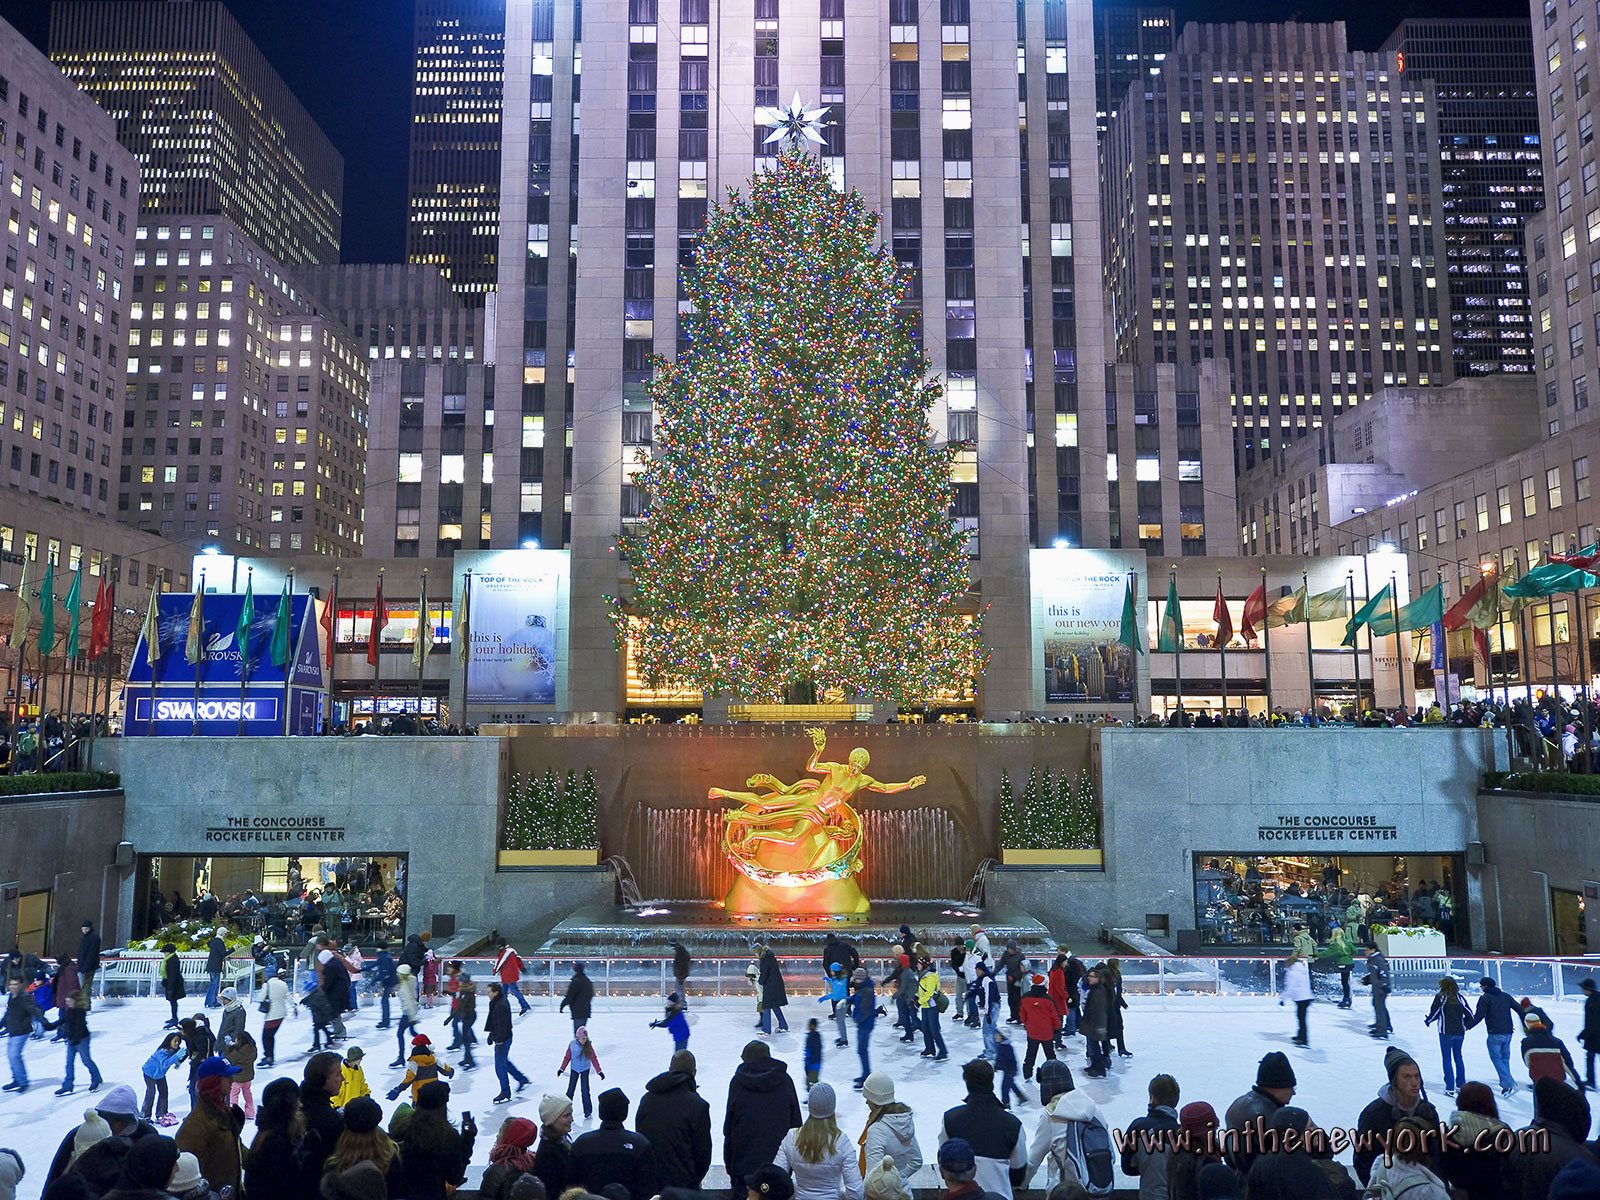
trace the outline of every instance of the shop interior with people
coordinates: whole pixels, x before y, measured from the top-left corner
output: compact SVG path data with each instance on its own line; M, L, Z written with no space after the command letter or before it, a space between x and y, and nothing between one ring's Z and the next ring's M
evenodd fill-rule
M340 940L364 946L404 936L407 855L361 854L335 856L158 855L140 856L135 899L134 935L141 938L177 920L221 920L272 945L302 946L316 928L324 929Z
M1424 925L1439 929L1450 945L1467 944L1460 856L1371 854L1321 856L1196 853L1194 859L1196 914L1200 945L1208 947L1288 947L1292 942L1295 924L1303 924L1321 946L1334 926L1342 924L1357 946L1368 945L1372 925Z

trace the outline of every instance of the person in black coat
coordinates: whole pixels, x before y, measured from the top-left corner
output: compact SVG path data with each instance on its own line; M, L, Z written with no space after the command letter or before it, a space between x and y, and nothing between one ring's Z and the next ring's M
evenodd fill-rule
M1549 1195L1551 1182L1566 1164L1576 1158L1591 1156L1584 1143L1588 1136L1592 1118L1590 1109L1583 1095L1560 1081L1545 1077L1534 1085L1534 1119L1529 1129L1536 1137L1528 1140L1524 1149L1520 1140L1505 1162L1504 1174L1507 1200L1542 1200Z
M1246 1191L1252 1200L1357 1200L1358 1191L1347 1170L1333 1160L1329 1140L1311 1135L1312 1149L1305 1142L1295 1141L1293 1150L1273 1150L1256 1157L1246 1178ZM1273 1114L1269 1127L1276 1137L1272 1145L1285 1145L1284 1135L1291 1131L1305 1138L1311 1126L1309 1114L1297 1107L1285 1106Z
M795 1085L784 1062L772 1058L765 1042L752 1041L742 1050L741 1061L730 1082L723 1130L724 1144L724 1163L733 1191L743 1196L745 1178L758 1168L772 1163L787 1132L803 1123Z
M1584 1005L1583 1026L1577 1037L1578 1042L1584 1047L1586 1059L1586 1085L1592 1092L1596 1087L1595 1059L1600 1055L1600 992L1593 977L1581 981L1580 988L1584 994Z
M673 947L673 972L676 992L685 1009L688 1001L687 981L693 966L693 958L687 947L679 939L674 939L671 943Z
M624 1128L630 1105L627 1095L617 1087L602 1093L596 1100L601 1126L574 1140L571 1152L571 1179L593 1195L610 1185L621 1184L631 1197L648 1198L657 1194L656 1171L651 1143L642 1134Z
M771 1033L772 1013L776 1013L780 1033L787 1032L789 1027L783 1010L787 1003L786 987L780 964L770 946L762 945L759 959L757 980L761 995L761 1014L759 1027L765 1035Z
M449 1084L435 1080L419 1089L416 1109L407 1127L400 1154L400 1176L403 1180L405 1200L444 1200L464 1182L473 1152L477 1129L470 1115L463 1117L459 1131L450 1124L446 1110L450 1094Z
M343 1064L339 1054L327 1051L312 1054L305 1067L300 1092L301 1108L304 1116L305 1134L296 1151L296 1160L306 1195L315 1195L327 1159L332 1153L345 1129L343 1117L332 1105L333 1098L343 1088Z
M164 956L162 968L162 992L170 1007L170 1016L163 1028L177 1028L179 1023L177 1012L179 1001L185 997L186 993L181 964L175 944L169 942L161 947Z
M699 1189L712 1164L712 1149L709 1105L696 1089L696 1060L689 1050L673 1053L670 1070L651 1079L640 1102L636 1122L637 1131L648 1140L654 1152L657 1186Z
M77 957L79 976L79 985L85 998L84 1005L86 1011L90 1006L93 978L100 966L102 946L101 938L90 921L86 918L82 924L82 935Z
M111 1131L113 1140L121 1140L128 1143L150 1136L158 1136L154 1128L139 1118L137 1098L131 1088L119 1084L98 1098L96 1110ZM45 1178L46 1187L68 1173L75 1165L72 1160L74 1140L79 1127L73 1126L62 1140Z
M300 1112L300 1087L290 1079L278 1078L269 1083L262 1094L257 1117L257 1130L246 1154L244 1170L245 1193L253 1200L299 1200L302 1195L302 1176L296 1161L301 1125L296 1119Z
M1431 1129L1440 1126L1439 1114L1423 1092L1422 1074L1416 1061L1397 1046L1391 1046L1383 1058L1389 1082L1379 1090L1378 1096L1361 1111L1357 1124L1358 1139L1353 1159L1354 1167L1363 1184L1368 1182L1374 1161L1379 1157L1395 1124L1404 1117L1415 1117ZM1440 1166L1438 1145L1432 1144L1426 1165L1437 1173Z
M568 1011L571 1017L574 1029L587 1024L591 1016L594 993L593 983L587 975L584 962L574 962L573 971L560 1005L560 1010Z

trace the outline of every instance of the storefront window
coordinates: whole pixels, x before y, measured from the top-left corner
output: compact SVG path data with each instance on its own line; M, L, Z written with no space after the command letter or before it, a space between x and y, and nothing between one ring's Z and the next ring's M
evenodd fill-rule
M318 925L343 941L353 941L362 946L401 940L405 929L406 855L358 854L341 856L155 855L141 856L134 936L143 937L174 921L215 918L260 936L273 945L303 946Z
M1202 946L1288 946L1292 941L1293 925L1300 921L1321 945L1335 924L1344 926L1356 945L1366 945L1372 924L1428 925L1440 929L1451 944L1465 944L1464 899L1459 890L1462 877L1458 855L1405 855L1271 856L1210 853L1194 855L1196 916Z

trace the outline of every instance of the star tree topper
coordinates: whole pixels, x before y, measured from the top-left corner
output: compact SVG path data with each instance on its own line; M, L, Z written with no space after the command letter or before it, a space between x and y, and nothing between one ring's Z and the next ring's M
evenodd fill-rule
M824 144L824 138L820 130L822 119L829 107L808 109L796 90L788 107L763 106L758 113L758 122L774 126L763 144L784 143L798 150L808 142L819 146Z

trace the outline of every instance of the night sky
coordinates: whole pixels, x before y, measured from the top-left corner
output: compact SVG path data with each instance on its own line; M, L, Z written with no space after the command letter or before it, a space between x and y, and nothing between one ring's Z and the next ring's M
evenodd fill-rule
M412 0L228 0L228 5L346 159L343 245L345 261L397 261L403 257ZM1354 48L1374 48L1404 16L1529 16L1525 0L1398 0L1380 5L1350 0L1311 0L1293 7L1268 0L1181 0L1176 6L1181 20L1346 20ZM0 14L43 50L47 43L49 0L0 0Z

